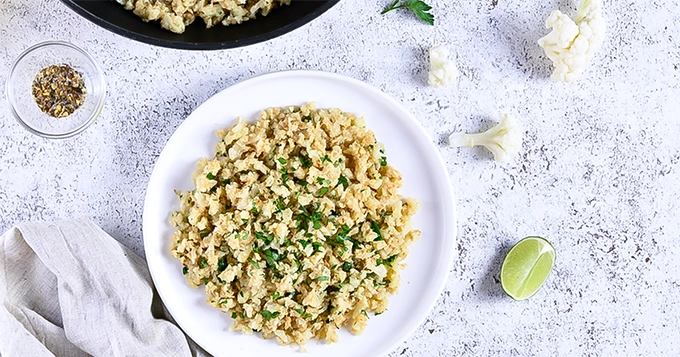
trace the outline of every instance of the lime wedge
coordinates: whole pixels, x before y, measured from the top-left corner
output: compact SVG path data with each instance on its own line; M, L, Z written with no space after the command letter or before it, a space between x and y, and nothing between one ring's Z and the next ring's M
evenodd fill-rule
M521 240L509 250L502 264L500 277L502 288L509 296L515 300L524 300L534 295L540 288L546 280L553 266L555 259L555 251L552 245L542 237L530 236Z

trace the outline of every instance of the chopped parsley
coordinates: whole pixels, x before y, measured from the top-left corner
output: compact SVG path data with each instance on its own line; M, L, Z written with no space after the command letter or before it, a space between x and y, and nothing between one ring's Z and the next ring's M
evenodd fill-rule
M215 180L216 176L211 173L208 173L206 176L207 179L211 180Z
M255 268L260 269L260 267L258 263L251 258L248 258L248 261L252 263L252 264Z
M208 265L208 263L205 257L201 257L199 260L199 264L200 268L206 268Z
M323 163L327 161L327 162L331 162L332 163L331 159L327 156L329 155L323 155L325 156L321 157L321 163Z
M287 160L283 158L279 158L278 161L280 164L285 165L287 164Z
M265 245L269 245L274 239L274 236L272 235L268 235L263 232L255 232L255 234L256 238L261 240L264 241Z
M285 210L286 207L285 207L280 198L278 198L275 200L275 204L276 206L278 211L280 212L284 210Z
M314 206L310 205L306 207L299 205L299 212L296 217L296 219L298 222L298 230L308 231L311 223L314 229L320 229L322 225L323 215L323 209L319 211L320 204L318 203Z
M267 262L268 266L273 267L271 268L275 267L275 262L277 262L281 257L277 251L271 249L267 249L263 251L263 253Z
M312 166L312 162L309 157L304 155L300 155L299 157L300 159L301 165L306 168L310 167Z
M375 221L371 221L371 226L372 230L379 236L373 241L379 241L384 240L384 239L381 233L379 226Z
M322 187L318 192L318 197L322 197L323 196L328 192L329 188L327 187Z
M384 156L383 155L380 159L380 165L383 166L387 166L387 158Z
M262 316L268 321L269 321L273 318L278 317L276 316L280 315L280 312L276 311L275 312L271 312L267 310L263 310L261 313Z
M345 262L342 266L342 270L346 272L349 272L353 267L353 263L351 262Z
M183 275L186 275L188 273L188 269L185 265L182 270Z
M217 269L220 273L226 269L227 267L227 260L226 256L222 256L218 261Z
M299 313L301 318L306 319L310 317L311 317L311 315L305 312L303 311L305 310L298 308L300 309L295 309L293 310Z
M341 184L345 190L348 188L349 184L347 178L345 178L342 174L338 179L338 184Z
M208 236L211 232L209 231L202 231L204 232L200 232L199 234L201 238L204 238Z
M327 281L331 279L327 276L321 276L315 279L318 281Z

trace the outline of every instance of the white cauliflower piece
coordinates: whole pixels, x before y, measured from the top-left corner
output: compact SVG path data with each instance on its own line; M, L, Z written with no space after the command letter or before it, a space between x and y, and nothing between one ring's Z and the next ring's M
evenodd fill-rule
M514 118L506 113L499 124L485 132L476 134L454 133L449 138L449 146L462 147L483 146L492 152L496 161L501 162L507 162L518 153L521 147L523 139L522 131Z
M429 52L430 62L430 68L428 82L432 87L442 87L451 83L461 75L454 62L448 59L449 55L449 50L442 46L436 46L431 48Z
M549 34L538 40L538 44L543 48L546 54L551 60L555 68L551 78L556 81L572 82L578 79L596 51L601 47L605 35L606 25L602 15L602 5L601 0L581 0L577 14L573 20L558 10L554 10L546 21L546 28L553 29Z

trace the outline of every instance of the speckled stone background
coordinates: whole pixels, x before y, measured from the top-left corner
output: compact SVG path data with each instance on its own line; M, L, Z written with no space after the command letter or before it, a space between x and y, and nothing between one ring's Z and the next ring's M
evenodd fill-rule
M458 220L458 256L443 294L426 322L390 356L547 356L680 355L680 219L677 214L680 204L680 3L676 0L604 1L608 28L606 41L582 79L573 85L550 82L551 65L535 41L548 32L542 24L554 7L573 14L577 0L429 0L438 23L430 28L403 11L379 16L389 0L345 0L311 24L272 41L240 49L194 53L149 46L114 35L79 17L56 0L0 0L0 81L4 83L12 61L28 46L47 39L67 40L92 53L104 69L110 91L103 113L93 126L75 138L58 141L44 140L25 131L11 116L6 101L0 102L0 231L24 221L87 217L142 256L141 218L145 189L155 161L173 131L191 111L219 90L259 74L290 69L324 70L363 80L393 96L418 117L444 156L457 198ZM543 289L530 300L515 303L503 295L498 279L501 260L511 245L525 235L543 235L552 241L558 253L557 265ZM489 128L505 111L513 113L524 126L525 142L518 158L501 166L484 149L448 149L445 138L454 131L479 131ZM463 75L455 86L439 90L426 86L427 50L433 44L446 44L455 56Z

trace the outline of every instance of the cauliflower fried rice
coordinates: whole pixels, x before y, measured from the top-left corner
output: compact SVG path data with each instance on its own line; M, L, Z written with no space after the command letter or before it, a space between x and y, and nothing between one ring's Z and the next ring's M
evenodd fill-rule
M339 328L346 325L353 334L360 334L365 329L369 314L380 314L387 309L389 296L397 292L400 282L399 272L412 242L420 237L420 231L411 228L411 219L418 207L416 200L403 198L397 191L403 185L400 173L387 163L384 147L365 126L364 119L337 109L319 110L312 103L297 107L271 108L262 112L257 123L247 124L242 117L230 130L219 130L215 158L200 160L192 177L196 189L188 192L179 192L180 210L172 213L170 221L176 227L171 244L172 254L181 261L186 280L193 288L204 284L208 303L234 318L232 329L246 333L260 332L264 339L276 338L280 344L303 345L311 338L337 343Z
M279 5L289 5L291 0L117 0L126 10L130 10L145 21L160 21L161 27L179 34L183 33L186 27L195 21L197 17L202 18L207 28L220 24L227 26L241 23L251 19L255 19L257 15L266 16L274 8Z

